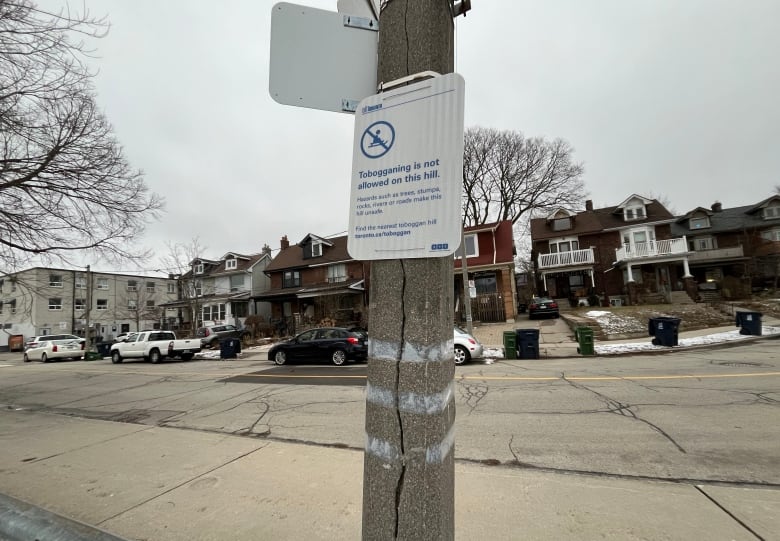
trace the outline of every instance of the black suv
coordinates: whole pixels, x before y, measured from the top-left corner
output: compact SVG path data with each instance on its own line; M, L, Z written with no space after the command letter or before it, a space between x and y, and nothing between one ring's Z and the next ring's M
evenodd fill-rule
M195 336L200 339L202 349L208 347L215 348L219 346L221 340L227 338L238 338L243 341L251 335L247 330L238 328L234 325L215 325L207 327L201 327L196 330Z

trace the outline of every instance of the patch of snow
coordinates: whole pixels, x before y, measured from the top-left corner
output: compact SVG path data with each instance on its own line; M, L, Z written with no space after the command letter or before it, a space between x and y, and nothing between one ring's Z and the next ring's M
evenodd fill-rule
M608 311L589 311L585 314L587 317L596 318L611 315L612 313Z
M643 342L612 344L598 344L594 346L595 353L601 355L648 351L668 350L669 346L656 346L651 343L651 338L648 337L647 342ZM718 333L696 337L686 338L679 339L677 348L713 344L752 338L752 335L742 335L738 329L733 331ZM780 334L780 327L762 326L762 336Z

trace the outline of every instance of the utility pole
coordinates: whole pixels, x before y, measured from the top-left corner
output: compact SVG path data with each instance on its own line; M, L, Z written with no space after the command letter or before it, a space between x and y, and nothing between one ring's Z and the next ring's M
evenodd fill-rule
M91 351L90 319L90 315L92 300L92 280L89 264L86 267L86 274L85 278L86 284L86 300L85 323L85 352Z
M369 326L370 340L367 393L362 536L364 540L406 539L454 540L454 431L455 409L453 388L454 364L452 347L454 314L453 257L375 260L371 268ZM377 82L383 83L429 70L443 75L454 71L454 39L451 3L447 0L389 0L380 14Z

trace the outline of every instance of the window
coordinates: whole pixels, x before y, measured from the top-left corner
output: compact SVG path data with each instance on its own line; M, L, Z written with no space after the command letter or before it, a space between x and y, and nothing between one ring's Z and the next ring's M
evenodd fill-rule
M204 306L202 310L203 321L214 320L223 320L225 317L225 304L218 304L216 305L212 305Z
M322 243L319 241L314 240L316 241L312 241L311 247L312 253L312 257L317 257L322 256Z
M203 263L198 263L194 265L194 273L197 274L203 274L204 270L204 266Z
M133 299L128 299L127 304L128 311L129 310L133 311L137 310L137 301Z
M202 296L202 282L200 281L195 281L194 286L194 293L196 297Z
M633 268L632 271L632 276L633 280L629 280L627 269L624 269L623 272L624 283L628 283L629 281L633 281L637 283L642 283L642 274L641 269Z
M248 303L244 302L232 302L232 315L235 317L246 317L249 315L248 310Z
M48 302L48 309L51 310L55 310L57 311L62 310L62 299L60 298L50 298Z
M127 291L137 291L137 281L133 280L129 280L127 284Z
M780 204L774 204L763 209L763 219L769 219L780 218Z
M173 282L168 282L167 285L167 293L172 294L176 293L176 284Z
M14 299L9 302L11 310L11 314L16 314L16 299Z
M560 231L564 230L571 229L572 225L571 224L571 217L564 217L566 218L561 218L553 220L553 231Z
M15 292L17 287L16 281L13 279L12 278L11 285L11 292Z
M107 310L108 308L108 300L106 299L97 299L96 309L99 310Z
M236 275L230 276L230 292L234 292L244 288L245 277L242 273L241 275Z
M570 287L583 287L584 285L584 276L580 274L578 275L570 275L569 278L569 283Z
M691 230L699 229L704 228L709 228L710 224L709 217L705 216L701 217L697 217L689 219L689 226Z
M550 241L550 253L554 253L567 252L578 250L579 248L578 240L568 240L564 241L557 240L553 241Z
M327 267L327 281L330 283L342 282L347 280L346 265L342 263L338 264L334 264Z
M283 281L282 288L299 287L301 284L300 274L299 271L285 271L283 275Z
M645 209L643 205L633 205L624 209L624 221L629 221L641 219L645 218Z
M763 231L761 235L765 240L774 241L780 241L780 229L770 229L772 230Z
M481 275L475 277L475 283L477 294L486 294L493 293L497 292L497 286L496 277L493 273L488 275Z
M86 308L86 300L82 298L78 298L74 299L74 306L75 310L85 310Z
M236 269L237 267L237 260L234 258L230 259L227 259L225 263L226 268L227 270Z
M715 241L713 237L705 236L707 237L695 237L689 241L689 246L690 250L695 251L711 250L716 248Z
M155 282L146 282L146 289L147 293L155 293L156 289Z
M155 307L155 301L153 300L147 300L146 303L146 308L149 309L154 309Z
M52 287L62 287L63 285L62 280L62 276L60 275L54 274L50 274L49 277L49 286Z
M465 246L466 258L479 256L479 249L478 242L476 234L472 234L468 235L465 235L463 241ZM459 258L461 254L459 249L457 253L456 251L456 256Z
M97 289L100 290L107 290L109 289L108 280L107 278L98 278L97 283Z
M86 277L84 276L76 276L75 279L75 286L73 286L77 289L86 289Z
M4 305L3 301L0 301L0 314L4 313L3 312L3 305Z

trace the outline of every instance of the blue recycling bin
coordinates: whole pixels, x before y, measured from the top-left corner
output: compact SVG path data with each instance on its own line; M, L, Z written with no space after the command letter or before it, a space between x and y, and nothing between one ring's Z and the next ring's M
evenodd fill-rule
M100 354L102 358L109 357L110 355L110 350L113 343L107 342L102 342L95 345L98 353Z
M539 329L516 329L516 353L518 359L539 359Z
M237 338L228 338L220 341L220 359L233 359L237 358L237 354L241 352L241 341Z
M649 335L654 337L652 341L652 345L659 345L669 347L678 346L678 332L681 319L667 316L659 316L661 317L650 318L648 328Z
M736 326L741 327L740 334L747 335L762 336L762 313L758 312L744 311L740 311L736 313Z

